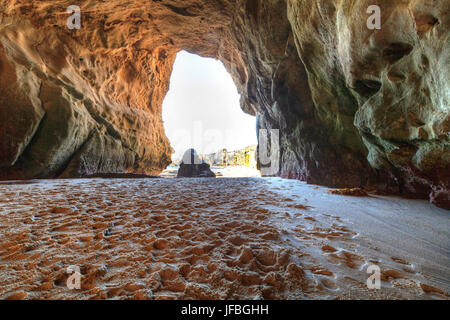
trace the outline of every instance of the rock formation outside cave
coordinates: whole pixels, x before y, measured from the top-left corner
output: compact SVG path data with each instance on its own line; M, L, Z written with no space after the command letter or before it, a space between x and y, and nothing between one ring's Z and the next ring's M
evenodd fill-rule
M195 150L195 149L191 148L186 151L182 159L178 170L177 177L197 178L201 177L208 178L214 178L217 176L210 170L210 165L201 159Z
M448 0L144 0L76 1L76 11L68 0L1 0L0 5L0 216L0 299L449 299L450 286L450 129L450 17ZM158 176L172 161L172 148L164 130L162 111L177 53L184 51L221 61L237 87L242 111L254 117L259 138L268 138L257 147L258 169L277 165L265 178L170 179ZM276 161L265 162L262 145L279 151ZM378 270L379 289L368 286L368 270ZM67 279L78 274L80 287L72 290ZM78 13L80 25L71 20Z

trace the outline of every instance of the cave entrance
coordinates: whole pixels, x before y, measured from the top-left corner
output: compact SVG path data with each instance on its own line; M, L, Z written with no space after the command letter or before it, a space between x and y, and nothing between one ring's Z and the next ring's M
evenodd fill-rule
M240 95L229 73L221 62L210 58L204 58L181 50L178 54L174 64L170 82L170 87L163 104L163 120L166 134L173 148L172 163L163 174L170 176L176 171L185 151L190 148L194 148L203 160L211 165L213 171L219 176L256 176L260 174L256 167L256 149L257 141L255 117L249 115L243 112L240 107Z

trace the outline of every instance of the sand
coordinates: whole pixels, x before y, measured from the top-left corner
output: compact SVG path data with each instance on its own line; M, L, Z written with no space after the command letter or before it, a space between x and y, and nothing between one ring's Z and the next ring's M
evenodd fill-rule
M0 299L449 299L450 280L449 241L450 214L423 201L374 196L367 198L331 195L329 189L307 185L298 181L256 177L252 178L154 179L101 179L55 180L0 184ZM377 264L381 270L381 290L369 290L366 285L367 266ZM68 266L79 266L81 274L81 289L68 290Z

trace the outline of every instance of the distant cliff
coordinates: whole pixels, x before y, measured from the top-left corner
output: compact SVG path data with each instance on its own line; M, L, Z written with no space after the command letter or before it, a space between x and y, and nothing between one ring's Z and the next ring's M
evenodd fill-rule
M256 145L250 146L240 150L228 151L227 149L223 149L215 153L201 155L201 158L207 163L213 166L244 166L254 168L257 166L256 155L257 146Z

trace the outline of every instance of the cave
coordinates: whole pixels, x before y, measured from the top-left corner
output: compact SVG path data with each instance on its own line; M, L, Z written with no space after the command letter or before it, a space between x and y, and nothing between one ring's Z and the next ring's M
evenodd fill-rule
M442 207L449 208L448 81L444 74L432 70L447 70L445 44L447 16L436 17L439 8L431 8L426 1L410 1L408 8L382 1L385 14L383 28L375 31L364 28L367 20L354 15L365 16L366 1L338 4L333 1L308 2L251 0L247 1L188 1L181 6L168 1L151 1L148 6L130 1L127 11L106 4L86 5L82 29L68 29L65 21L70 17L61 2L36 4L4 3L2 7L1 92L1 179L59 178L123 172L155 175L171 161L170 147L161 122L162 102L168 89L172 66L177 53L182 50L221 60L233 78L242 97L241 104L243 111L257 117L258 129L280 129L281 158L279 176L332 187L360 187L387 193L428 199Z
M427 298L447 298L450 285L445 273L449 268L448 249L450 194L449 23L448 2L444 0L227 0L77 1L75 8L64 0L41 1L3 0L0 4L0 190L0 211L1 237L8 239L0 254L9 263L0 265L0 273L15 267L14 275L21 279L16 286L6 280L0 295L4 298L140 298L248 299L373 298L369 290L352 296L352 287L334 266L343 265L365 287L365 267L374 252L356 236L362 234L381 245L381 281L391 285L374 298L418 298L416 289ZM221 61L239 91L241 111L254 117L259 141L263 132L279 152L275 163L256 163L264 177L256 179L174 180L158 177L172 161L172 148L165 131L162 116L175 58L182 51ZM52 247L52 243L66 243L61 253L75 256L85 244L90 251L121 240L132 256L120 256L102 265L87 261L70 261L71 265L80 265L81 289L61 294L60 290L68 276L60 267L53 280L43 276L35 291L25 291L27 277L21 274L34 251ZM121 283L121 287L102 291L96 286L119 265L131 268L133 283ZM177 241L171 234L179 234L189 255L175 269L166 262ZM231 247L218 261L210 253L224 241ZM369 28L369 20L377 23L368 7L379 6L379 28ZM209 271L213 278L208 289L199 285ZM288 248L282 240L290 233L297 244ZM151 259L152 271L150 275L139 259ZM83 227L62 221L69 217L83 221ZM235 221L227 223L219 213L228 211ZM352 241L367 249L352 253ZM299 242L318 248L301 252ZM42 228L30 233L24 226L36 224ZM298 258L306 256L317 256L316 264ZM277 167L265 174L262 168L268 165ZM423 229L416 229L415 221L424 221ZM414 269L423 264L426 276ZM392 226L404 231L404 238L400 237ZM434 271L424 261L439 265ZM365 212L356 219L350 212ZM196 235L183 238L192 228ZM394 251L392 243L396 243L403 249ZM213 286L221 282L227 291ZM393 223L383 229L384 219ZM333 241L345 243L340 250ZM353 231L343 221L360 229ZM41 239L37 248L32 237ZM437 245L428 249L426 241ZM379 227L365 228L372 223Z

